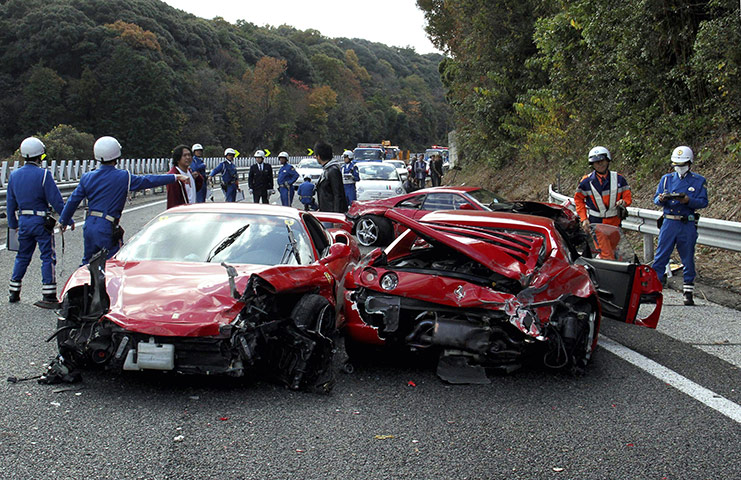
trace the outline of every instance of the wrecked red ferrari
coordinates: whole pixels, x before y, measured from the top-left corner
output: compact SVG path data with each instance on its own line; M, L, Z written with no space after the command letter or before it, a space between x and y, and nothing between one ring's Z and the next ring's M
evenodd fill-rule
M597 344L598 332L603 315L652 328L656 328L662 304L661 284L651 268L631 262L580 257L550 218L509 213L446 211L430 213L420 220L415 220L391 209L384 216L407 229L385 250L375 249L346 277L345 307L347 322L343 327L347 352L351 363L378 352L372 345L439 353L437 374L450 383L488 383L486 368L511 371L520 367L526 358L540 358L547 367L580 371L586 366ZM638 319L639 304L654 304L653 312L644 318Z
M75 365L93 364L122 371L159 370L193 374L223 374L240 377L252 369L266 371L293 389L329 391L334 381L331 368L334 334L342 315L337 300L339 282L360 253L349 232L350 226L339 214L311 213L270 205L221 203L190 205L171 209L156 216L107 263L101 255L74 273L63 288L57 340L61 356ZM343 225L344 229L326 229L321 222Z

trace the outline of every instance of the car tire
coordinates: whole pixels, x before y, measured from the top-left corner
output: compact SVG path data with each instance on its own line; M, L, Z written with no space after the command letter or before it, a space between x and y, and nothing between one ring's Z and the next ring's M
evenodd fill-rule
M307 329L321 334L326 337L331 337L336 330L335 318L335 314L334 310L327 299L320 295L314 294L307 294L302 297L293 308L291 316L298 327Z
M391 239L393 230L390 221L385 218L373 215L367 215L360 218L356 225L355 234L359 244L366 247L386 245Z

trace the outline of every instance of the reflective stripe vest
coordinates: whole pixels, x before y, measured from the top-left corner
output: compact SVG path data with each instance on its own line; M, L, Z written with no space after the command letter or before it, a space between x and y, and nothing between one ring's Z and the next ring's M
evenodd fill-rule
M632 203L632 198L630 188L624 177L616 172L611 171L605 175L599 175L594 171L582 178L574 197L577 213L582 221L588 218L592 221L618 216L616 205L618 200L624 200L627 206Z

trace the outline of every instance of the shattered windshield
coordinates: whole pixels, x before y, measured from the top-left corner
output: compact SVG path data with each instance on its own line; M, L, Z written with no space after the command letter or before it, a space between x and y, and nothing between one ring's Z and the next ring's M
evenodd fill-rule
M469 191L465 193L473 198L482 205L491 208L492 205L499 204L508 204L509 202L502 197L490 191L483 189L478 189L476 190Z
M292 218L264 215L207 213L174 213L165 212L149 223L123 247L116 258L123 261L141 261L152 260L186 262L209 262L214 263L278 265L282 263L292 265L312 263L314 258L309 238L301 223Z

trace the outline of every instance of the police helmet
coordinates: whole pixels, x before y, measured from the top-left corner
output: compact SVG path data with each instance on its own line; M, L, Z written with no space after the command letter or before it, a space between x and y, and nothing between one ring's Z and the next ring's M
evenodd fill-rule
M604 147L600 146L595 146L597 147L592 148L589 153L588 158L590 164L604 160L611 161L611 155L608 149Z
M20 149L20 153L22 157L27 159L42 156L45 152L45 145L38 138L32 137L28 137L21 142Z
M689 146L680 146L675 148L673 152L671 157L671 161L673 165L682 165L693 162L695 156Z
M113 161L121 157L121 145L114 137L108 136L104 136L97 140L94 145L94 155L96 160L103 162Z

